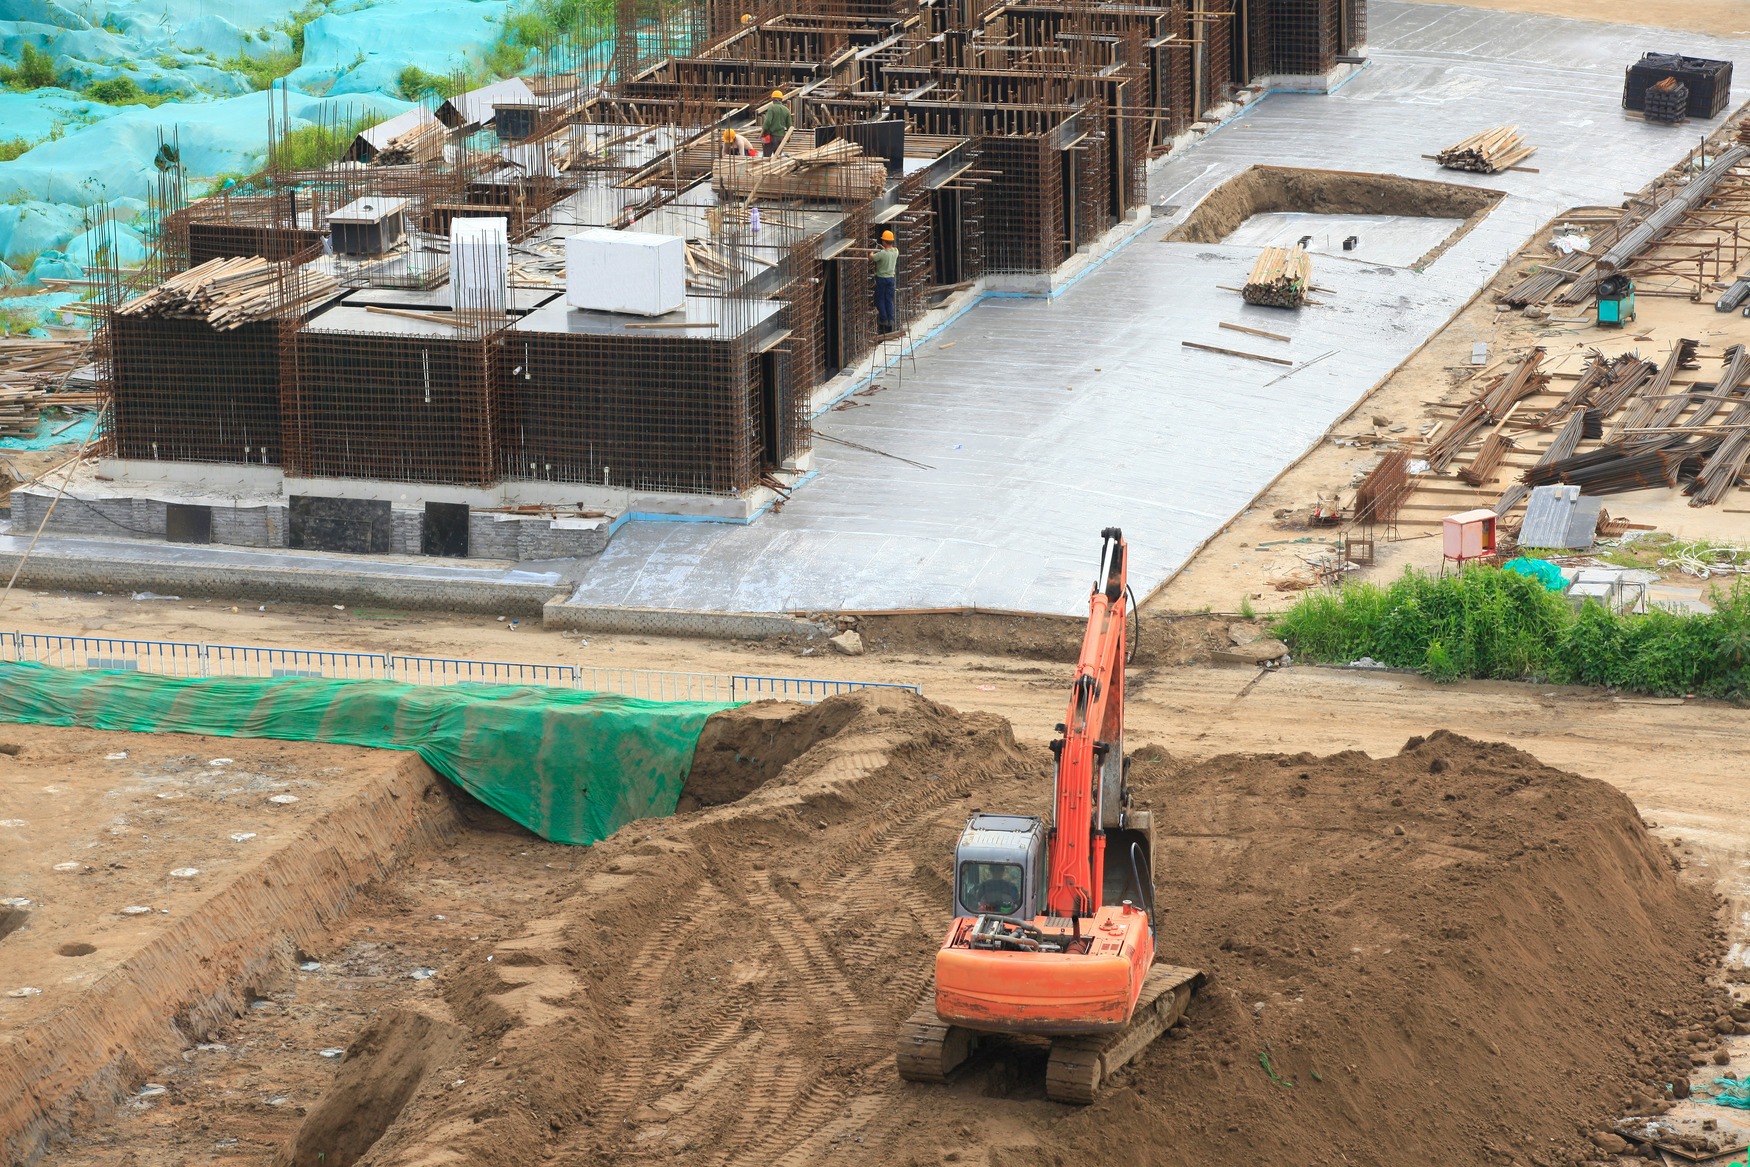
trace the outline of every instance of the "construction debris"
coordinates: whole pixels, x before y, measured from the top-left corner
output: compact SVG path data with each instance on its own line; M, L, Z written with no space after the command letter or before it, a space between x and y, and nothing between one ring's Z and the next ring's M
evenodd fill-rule
M0 339L0 390L36 389L60 382L89 360L89 341L83 338L57 339L20 337Z
M1527 146L1515 126L1504 126L1474 134L1442 150L1435 156L1442 168L1489 174L1499 173L1517 165L1536 152L1537 147Z
M1264 250L1255 263L1240 293L1246 302L1255 305L1298 309L1304 302L1311 285L1311 263L1309 254L1302 248L1271 247Z
M821 146L781 154L768 158L719 158L713 166L714 183L720 192L734 196L751 197L756 193L776 198L794 197L842 200L859 200L873 197L881 191L888 177L885 163L865 157L861 146L847 139L836 139Z
M331 276L306 270L295 279L287 266L258 257L214 259L169 278L155 288L124 303L115 310L117 314L202 319L218 331L224 331L338 294L340 286Z

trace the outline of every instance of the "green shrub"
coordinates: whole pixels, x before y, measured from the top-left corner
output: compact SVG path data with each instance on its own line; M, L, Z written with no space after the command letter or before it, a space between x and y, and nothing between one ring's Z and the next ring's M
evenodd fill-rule
M124 75L89 84L83 91L84 96L92 100L112 105L142 104L148 97L132 77Z
M1492 568L1474 568L1442 579L1411 571L1386 586L1359 583L1336 593L1307 593L1275 622L1274 630L1302 661L1346 662L1367 656L1389 666L1417 669L1439 682L1462 678L1531 679L1609 687L1660 695L1696 694L1737 699L1750 697L1750 586L1742 584L1714 592L1712 613L1680 614L1660 609L1641 615L1615 613L1591 602L1578 610L1531 578Z
M442 102L466 91L466 78L459 82L456 77L430 73L416 66L407 66L396 75L397 90L403 100L418 101L429 95L434 95Z
M257 57L240 54L223 62L221 67L228 71L243 74L253 90L267 90L274 82L287 75L301 64L301 54L292 50L275 50Z
M12 161L33 148L36 142L22 137L13 138L0 140L0 162Z
M0 68L0 81L14 89L22 91L61 86L61 80L51 57L47 54L29 45L22 47L19 65L11 68Z
M379 120L368 116L333 125L316 124L291 130L281 138L278 164L291 169L317 169L335 162L346 152L359 132L375 124Z

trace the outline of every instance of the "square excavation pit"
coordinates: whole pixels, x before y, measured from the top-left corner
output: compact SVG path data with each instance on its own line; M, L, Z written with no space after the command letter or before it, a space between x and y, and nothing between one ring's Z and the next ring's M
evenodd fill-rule
M1309 253L1423 270L1479 223L1503 197L1502 192L1473 186L1384 175L1254 165L1212 191L1168 239L1175 242L1224 243L1248 247L1293 246L1304 241ZM1354 237L1354 250L1344 251L1343 242Z
M108 1112L159 1067L225 1025L291 964L297 945L310 942L368 885L426 842L447 836L456 822L446 787L417 755L333 745L8 725L0 729L0 1163L31 1163L50 1150L71 1122Z

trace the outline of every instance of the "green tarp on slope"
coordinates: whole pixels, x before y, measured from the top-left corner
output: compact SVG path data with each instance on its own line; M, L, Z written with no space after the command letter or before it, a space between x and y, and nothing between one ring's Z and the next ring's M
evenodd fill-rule
M138 732L169 732L323 742L416 751L438 773L545 839L570 844L593 844L633 819L673 814L706 718L728 704L697 702L654 702L615 695L538 687L425 687L387 681L304 678L177 678L129 672L71 671L30 663L0 663L0 721Z

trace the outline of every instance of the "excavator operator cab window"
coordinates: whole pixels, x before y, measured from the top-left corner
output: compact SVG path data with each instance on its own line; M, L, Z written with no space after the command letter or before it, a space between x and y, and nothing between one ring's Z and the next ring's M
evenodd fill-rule
M1014 916L1022 910L1024 886L1024 868L1018 864L974 862L963 862L960 866L959 900L962 904L980 914Z

